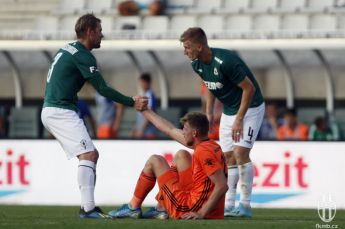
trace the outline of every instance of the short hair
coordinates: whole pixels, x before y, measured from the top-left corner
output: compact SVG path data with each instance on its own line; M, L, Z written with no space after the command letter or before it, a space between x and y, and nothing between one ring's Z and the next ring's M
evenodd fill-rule
M190 28L189 28L185 31L183 33L180 37L180 42L184 42L188 40L192 42L201 43L199 44L207 45L207 37L203 29L199 27L192 27Z
M75 25L75 30L77 37L77 38L84 37L89 29L93 30L94 31L97 27L98 24L102 22L101 21L99 18L95 17L93 13L88 13L78 18L78 19Z
M151 83L151 77L150 73L144 72L146 73L142 73L139 78L139 79L149 83Z
M287 108L284 114L285 115L290 115L296 117L297 117L297 113L295 108L289 108L288 110Z
M205 114L198 112L189 112L180 119L181 124L183 124L187 123L194 129L198 130L200 133L200 134L204 136L208 134L209 130L209 122Z

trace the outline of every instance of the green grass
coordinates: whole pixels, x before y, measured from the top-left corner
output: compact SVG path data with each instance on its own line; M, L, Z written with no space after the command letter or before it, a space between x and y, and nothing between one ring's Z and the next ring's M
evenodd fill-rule
M286 209L253 209L254 218L250 219L239 219L227 218L224 220L203 220L195 221L173 220L135 220L131 219L103 220L80 220L78 217L78 207L46 206L16 206L0 205L0 228L66 228L117 228L121 229L132 228L138 229L143 228L151 229L166 228L172 228L200 229L204 228L211 229L215 229L220 228L225 229L248 228L264 229L277 228L296 228L311 229L316 228L316 224L325 224L318 218L317 210L313 209L306 210ZM338 210L335 218L330 225L337 225L337 228L345 228L345 210ZM106 212L114 208L110 207L105 207L102 209Z

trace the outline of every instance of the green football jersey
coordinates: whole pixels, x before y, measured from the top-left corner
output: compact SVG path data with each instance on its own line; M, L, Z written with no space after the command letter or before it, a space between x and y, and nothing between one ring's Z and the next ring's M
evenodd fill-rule
M237 85L247 76L251 80L256 90L251 102L250 107L256 107L262 104L264 100L259 86L252 73L244 62L237 54L230 50L215 48L211 48L212 52L212 61L209 63L204 63L197 59L191 62L194 71L200 76L207 87L217 99L221 101L224 107L222 112L227 115L236 115L240 106L242 95L242 89Z
M129 97L125 96L113 89L107 86L97 67L97 63L95 58L91 52L87 49L78 41L76 41L67 45L59 50L55 56L47 75L46 89L43 107L56 107L78 111L77 102L78 99L77 94L80 90L86 81L89 81L101 95L105 96L117 102L119 102L128 106L133 106L134 101Z

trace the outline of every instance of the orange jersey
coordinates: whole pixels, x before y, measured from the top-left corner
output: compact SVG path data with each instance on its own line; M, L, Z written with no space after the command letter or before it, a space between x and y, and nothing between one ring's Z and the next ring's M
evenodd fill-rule
M222 151L220 147L216 142L212 141L206 141L199 144L196 148L192 156L192 169L193 187L190 193L191 196L190 201L191 211L198 211L206 202L214 189L214 185L208 177L215 173L218 170L224 171L225 176L227 177L227 167L225 159ZM225 194L217 206L206 218L223 218L224 210Z
M299 123L295 130L291 130L286 124L280 127L278 130L277 136L278 140L308 140L308 126L302 123Z
M218 170L224 171L225 176L227 176L227 167L223 153L219 145L213 141L209 140L199 144L196 148L192 156L192 166L188 170L177 173L176 168L172 167L169 171L158 177L158 182L160 190L156 198L160 205L164 207L172 218L178 219L187 212L193 211L196 212L206 203L214 188L214 185L208 177L213 174ZM217 205L206 217L209 219L224 219L224 212L225 194Z

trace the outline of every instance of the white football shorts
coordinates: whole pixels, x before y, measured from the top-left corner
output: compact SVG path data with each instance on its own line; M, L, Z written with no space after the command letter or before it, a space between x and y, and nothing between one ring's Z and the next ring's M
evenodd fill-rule
M44 107L41 114L41 119L44 126L58 141L62 147L65 152L68 159L72 158L87 152L94 151L95 147L92 142L85 125L82 119L80 119L78 115L75 111L71 110L53 107Z
M233 151L234 146L241 146L247 148L252 148L256 139L263 120L264 115L265 111L265 105L264 103L259 106L254 108L249 108L246 113L243 123L243 138L241 138L239 142L235 143L232 138L232 127L234 120L235 122L236 115L227 115L223 113L221 117L220 124L219 132L220 140L219 142L223 152Z

